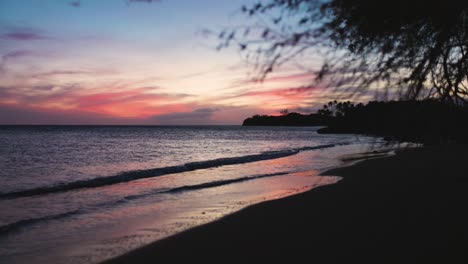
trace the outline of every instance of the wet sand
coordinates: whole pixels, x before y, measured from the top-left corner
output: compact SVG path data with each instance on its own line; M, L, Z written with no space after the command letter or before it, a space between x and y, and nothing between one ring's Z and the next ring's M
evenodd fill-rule
M363 161L354 165L327 171L322 175L337 175L344 178L336 184L320 187L298 195L254 205L214 222L184 232L133 251L105 263L178 263L184 261L199 263L222 263L231 262L244 263L278 261L293 263L302 259L314 263L468 263L468 148L464 146L437 146L400 151L394 156Z

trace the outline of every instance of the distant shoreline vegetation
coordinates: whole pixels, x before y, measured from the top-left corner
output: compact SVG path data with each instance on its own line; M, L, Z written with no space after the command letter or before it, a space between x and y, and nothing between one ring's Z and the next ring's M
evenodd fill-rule
M327 117L317 114L304 115L299 113L291 112L293 113L283 113L279 116L259 115L255 115L251 117L244 120L242 125L245 126L324 126L328 123L326 121Z
M366 104L354 104L350 102L342 102L332 101L325 105L314 114L306 115L284 112L279 116L256 115L244 120L243 126L327 126L318 130L318 133L324 133L337 134L341 133L352 134L361 134L381 136L390 141L404 141L428 144L451 143L468 143L468 107L444 103L436 100L412 100L408 101L372 101Z

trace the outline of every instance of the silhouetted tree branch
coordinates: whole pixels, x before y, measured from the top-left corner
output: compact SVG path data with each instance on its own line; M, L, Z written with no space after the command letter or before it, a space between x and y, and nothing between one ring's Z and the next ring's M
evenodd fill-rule
M298 57L305 56L312 50L323 55L324 61L320 69L316 73L316 81L338 89L352 89L355 94L376 90L394 94L404 99L433 98L456 104L464 104L468 98L468 1L450 0L438 1L408 0L269 0L242 7L242 12L247 16L259 18L262 22L254 25L227 30L218 35L221 41L219 48L234 45L238 46L248 61L253 63L257 72L258 79L262 80L278 67Z

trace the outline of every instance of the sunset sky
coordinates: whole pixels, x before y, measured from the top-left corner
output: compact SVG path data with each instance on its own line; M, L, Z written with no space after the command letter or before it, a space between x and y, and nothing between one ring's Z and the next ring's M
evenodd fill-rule
M250 81L252 68L246 65L235 48L216 51L218 40L207 32L216 32L226 27L249 24L239 10L242 5L254 2L246 0L163 0L159 1L143 0L0 0L0 124L142 124L146 125L241 124L243 119L254 114L278 114L280 109L309 113L317 109L324 101L322 91L316 87L305 88L300 86L310 83L313 76L293 67L281 68L262 83Z

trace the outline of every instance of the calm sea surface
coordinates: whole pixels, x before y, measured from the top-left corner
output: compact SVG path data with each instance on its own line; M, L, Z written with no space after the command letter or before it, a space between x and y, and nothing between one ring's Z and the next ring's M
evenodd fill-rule
M381 139L352 135L318 135L314 127L169 126L164 127L86 126L0 126L0 263L95 263L124 253L151 242L216 219L255 203L278 198L305 191L317 186L336 182L339 178L316 176L323 170L340 165L339 156L381 147Z

